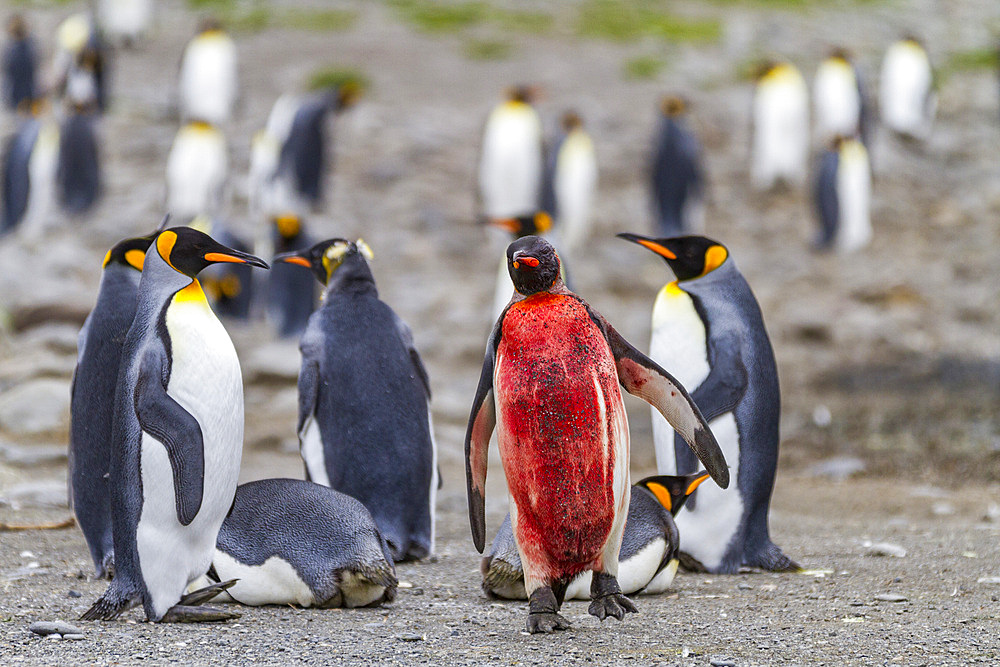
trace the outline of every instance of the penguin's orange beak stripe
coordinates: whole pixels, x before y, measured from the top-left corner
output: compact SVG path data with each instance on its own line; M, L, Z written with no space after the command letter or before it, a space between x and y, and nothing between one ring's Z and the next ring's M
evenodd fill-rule
M668 259L676 259L676 255L668 249L654 242L643 239L637 239L636 242L659 255L660 255Z
M207 253L204 257L205 260L209 262L218 262L241 263L247 263L248 260L223 253L216 253Z
M287 263L299 265L307 268L311 268L311 265L309 261L303 258L299 257L287 257L282 260Z
M518 269L521 263L533 268L539 266L539 260L533 257L527 256L529 257L523 257L513 262L513 268Z
M518 234L521 229L521 223L516 219L509 218L505 219L492 219L489 221L491 225L495 226L513 234Z
M700 477L691 482L691 483L685 491L685 495L690 495L707 479L711 476L707 473Z

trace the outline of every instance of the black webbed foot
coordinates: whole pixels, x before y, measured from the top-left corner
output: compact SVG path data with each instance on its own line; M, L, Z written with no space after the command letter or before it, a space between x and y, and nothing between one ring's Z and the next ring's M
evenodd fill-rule
M565 630L571 627L569 621L558 613L559 604L553 591L550 587L542 587L533 591L529 599L529 614L526 625L527 631L532 634L541 633L549 633L559 630Z

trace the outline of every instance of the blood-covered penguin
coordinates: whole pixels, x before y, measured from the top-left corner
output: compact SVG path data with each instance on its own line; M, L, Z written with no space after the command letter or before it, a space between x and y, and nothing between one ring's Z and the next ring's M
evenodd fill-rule
M719 486L727 487L730 479L723 454L703 417L679 382L631 345L578 296L567 289L560 276L560 260L550 243L531 235L513 242L507 249L508 266L517 294L501 315L491 334L468 426L465 449L470 519L475 546L481 553L485 546L485 487L489 439L495 426L510 494L511 522L525 574L525 585L529 600L528 632L536 633L568 628L570 623L558 614L568 583L583 571L593 570L590 613L600 619L637 611L622 593L617 579L619 550L630 498L628 425L619 382L630 392L657 406L689 443Z

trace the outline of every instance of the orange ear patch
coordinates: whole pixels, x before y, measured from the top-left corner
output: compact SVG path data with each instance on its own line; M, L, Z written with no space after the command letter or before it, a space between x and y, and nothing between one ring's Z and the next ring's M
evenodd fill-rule
M702 277L714 270L724 263L728 256L728 252L725 247L718 245L714 245L709 247L705 254L705 263Z
M672 502L670 493L665 486L655 482L649 482L644 486L652 492L657 499L668 511L672 511Z
M160 234L156 241L156 245L158 253L171 267L177 270L170 260L170 256L177 239L177 233L169 230Z

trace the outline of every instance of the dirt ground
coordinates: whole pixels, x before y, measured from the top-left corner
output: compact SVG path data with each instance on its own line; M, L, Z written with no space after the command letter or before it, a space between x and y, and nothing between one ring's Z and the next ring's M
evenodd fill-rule
M438 554L429 562L399 566L399 579L411 583L390 606L365 610L245 609L239 622L207 626L150 626L134 611L120 622L85 624L82 642L41 640L26 630L33 620L76 619L100 593L79 530L0 532L0 664L280 664L710 664L966 664L1000 659L1000 317L1000 166L996 69L966 66L970 53L993 48L1000 6L990 1L815 2L780 10L770 2L671 3L679 16L719 21L719 38L706 42L669 42L646 36L620 42L577 36L575 3L511 4L553 16L551 28L535 35L490 18L454 31L427 33L401 18L403 4L331 2L355 18L341 30L305 30L282 24L237 33L244 90L240 114L226 129L232 157L230 221L252 237L263 227L245 214L249 140L280 93L297 90L318 67L343 66L364 70L372 85L360 105L335 121L335 163L324 213L308 221L317 235L364 236L377 254L373 266L382 296L410 324L431 376L435 427L445 482L438 499ZM806 574L679 575L670 594L636 599L641 614L600 625L579 601L566 604L574 630L547 638L523 635L525 604L486 600L466 516L462 440L488 329L499 242L473 224L473 174L481 125L504 85L533 81L545 90L538 107L550 131L565 108L578 108L596 142L601 175L591 242L574 267L575 288L641 349L648 341L651 300L670 274L654 256L612 237L618 231L648 232L650 223L644 173L659 95L678 90L692 101L692 124L704 144L709 187L706 233L726 244L760 300L777 355L783 395L782 453L771 521L775 541L808 570ZM64 518L69 389L77 330L95 297L100 259L113 241L151 228L162 217L164 160L176 129L173 90L176 63L199 15L177 1L162 5L156 30L139 50L116 54L112 111L102 120L106 190L102 203L84 220L57 218L42 246L7 236L0 246L0 522L27 523ZM914 147L879 132L871 152L875 171L872 245L849 257L815 255L808 247L815 229L807 191L754 194L747 184L750 86L741 75L756 58L776 53L796 61L808 78L832 44L851 46L873 91L884 46L908 30L923 35L941 76L939 118L929 142ZM241 479L302 475L294 432L298 359L294 343L276 342L266 323L227 324L240 354L246 387L247 434ZM654 471L647 406L629 398L634 476ZM55 24L81 3L21 6L46 47ZM494 460L487 501L490 537L506 507L501 470ZM641 58L662 59L663 69L650 78L630 79L625 66ZM469 44L508 44L503 58L472 59ZM906 556L873 556L871 542L902 546Z

